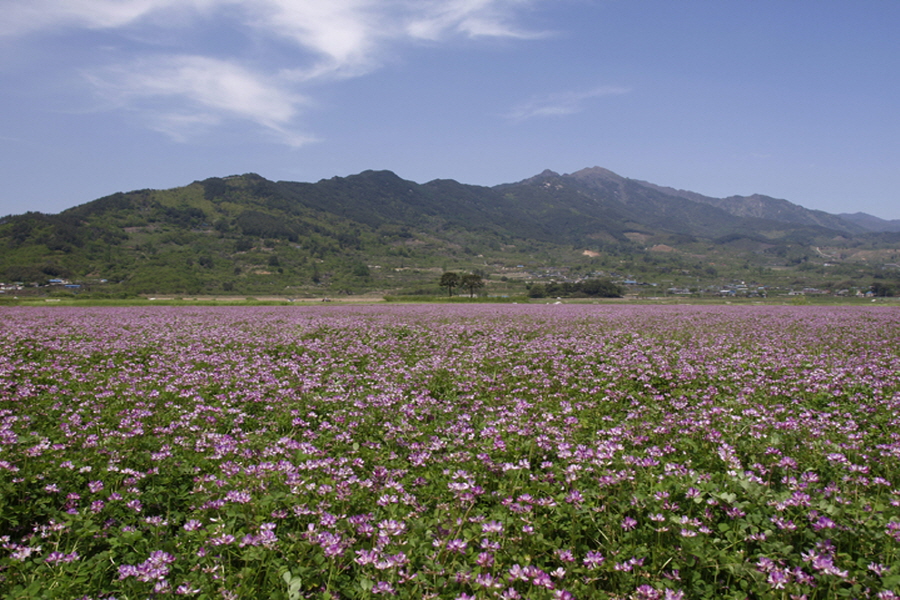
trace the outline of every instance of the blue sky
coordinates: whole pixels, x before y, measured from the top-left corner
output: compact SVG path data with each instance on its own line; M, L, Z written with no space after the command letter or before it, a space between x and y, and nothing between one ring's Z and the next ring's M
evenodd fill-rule
M310 181L384 168L416 182L448 177L465 183L491 185L522 180L548 168L563 173L600 165L624 176L719 197L762 193L833 213L863 211L884 218L900 218L900 1L886 0L4 0L0 32L0 215L35 210L52 213L122 190L175 187L208 177L253 172L274 180Z

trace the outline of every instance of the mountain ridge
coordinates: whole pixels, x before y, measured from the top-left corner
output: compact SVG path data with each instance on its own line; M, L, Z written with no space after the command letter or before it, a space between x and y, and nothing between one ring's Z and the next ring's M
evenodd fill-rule
M717 199L624 177L602 167L590 167L566 175L547 170L522 181L487 187L442 178L419 184L382 169L312 182L272 181L254 173L198 180L180 188L120 192L50 215L31 213L0 218L0 281L39 281L51 278L112 280L125 289L146 294L171 290L243 291L325 288L352 291L413 285L434 269L478 270L523 279L550 269L589 269L612 274L660 271L681 280L711 278L721 264L740 265L742 269L798 268L820 262L819 249L843 244L848 249L824 254L855 254L866 247L877 253L894 244L894 233L873 233L855 222L761 195Z
M698 203L717 207L735 216L757 218L784 222L800 225L815 225L850 233L861 233L867 230L852 222L846 221L840 217L820 210L809 209L782 199L778 199L760 194L753 194L749 196L741 196L735 195L722 198L709 197L695 192L663 186L640 180L631 180L641 185L661 192L667 195L686 199ZM605 169L595 168L610 174L616 178L626 179ZM597 176L598 171L592 171L592 176Z
M869 231L878 232L900 232L900 219L888 220L884 219L862 212L854 213L841 213L837 215L846 221L852 222Z

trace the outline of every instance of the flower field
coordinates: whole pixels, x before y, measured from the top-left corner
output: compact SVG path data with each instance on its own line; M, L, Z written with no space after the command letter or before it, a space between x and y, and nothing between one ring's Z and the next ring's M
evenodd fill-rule
M0 308L0 598L225 598L593 599L900 598L900 311L883 308L713 306L709 307L436 305L424 306L61 308Z

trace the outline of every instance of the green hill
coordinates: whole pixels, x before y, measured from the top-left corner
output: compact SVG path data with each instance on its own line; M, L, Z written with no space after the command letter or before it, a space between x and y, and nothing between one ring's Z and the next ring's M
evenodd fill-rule
M621 177L598 167L564 176L548 171L524 181L492 187L472 186L445 179L419 184L382 170L312 183L274 182L255 174L207 179L176 189L121 192L51 215L31 213L0 218L0 282L45 285L56 279L55 292L106 294L233 294L328 295L373 291L397 293L441 293L437 283L443 270L475 271L488 279L487 294L526 293L528 284L569 281L590 276L698 289L746 279L765 285L868 287L875 279L894 283L900 234L864 232L854 223L778 200L758 196L717 200Z

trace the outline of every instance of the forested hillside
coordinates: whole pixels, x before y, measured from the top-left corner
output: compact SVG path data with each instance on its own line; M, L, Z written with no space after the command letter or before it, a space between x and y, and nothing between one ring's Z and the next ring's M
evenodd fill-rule
M595 277L699 288L747 278L765 284L868 286L876 279L895 279L900 234L861 232L860 225L779 200L755 198L716 200L619 176L595 167L564 176L549 171L517 183L484 188L441 179L419 185L383 170L307 183L270 181L256 174L207 179L169 190L141 190L114 194L52 215L29 213L0 218L0 282L29 285L68 284L70 293L119 294L330 294L367 292L440 293L438 281L444 271L476 272L490 283L483 293L524 293L533 285Z

